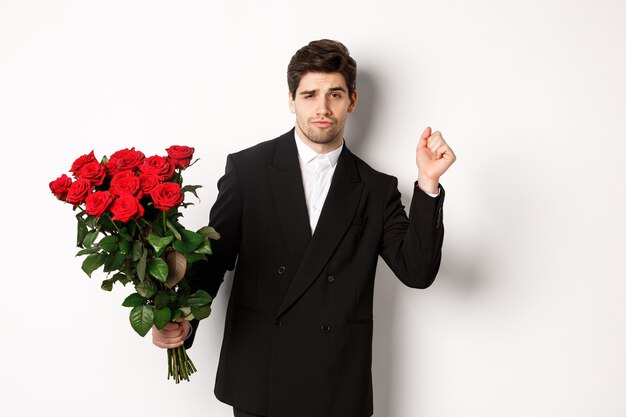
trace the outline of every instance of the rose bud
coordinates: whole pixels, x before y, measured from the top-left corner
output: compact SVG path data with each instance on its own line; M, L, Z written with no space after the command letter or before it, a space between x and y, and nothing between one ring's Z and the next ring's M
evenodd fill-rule
M151 193L155 208L164 211L170 210L172 208L179 205L184 199L180 186L176 183L167 182L159 185L154 188Z
M65 201L67 196L68 191L72 183L71 178L64 174L55 180L50 182L49 185L51 192L60 200Z
M117 220L125 222L142 217L144 213L144 209L137 198L134 196L126 194L116 199L111 207L111 211L114 215L113 220Z
M166 149L168 156L176 168L182 169L186 169L189 165L193 156L194 148L186 146L173 145Z
M92 162L97 161L94 155L94 151L92 150L89 154L83 155L76 159L73 163L70 169L70 171L76 177L81 168L88 163Z
M76 205L82 204L91 191L92 190L92 186L90 181L85 179L79 179L72 183L68 191L66 199L67 202Z
M88 214L96 217L100 217L107 209L113 200L112 196L109 192L103 191L97 191L87 196L85 203L85 210Z
M163 177L164 181L170 179L174 173L175 167L166 157L156 156L152 156L147 158L146 158L142 164L139 168L143 173L157 175Z
M98 186L102 184L106 176L106 170L103 165L96 161L92 161L84 165L78 172L77 177L89 180L93 186Z

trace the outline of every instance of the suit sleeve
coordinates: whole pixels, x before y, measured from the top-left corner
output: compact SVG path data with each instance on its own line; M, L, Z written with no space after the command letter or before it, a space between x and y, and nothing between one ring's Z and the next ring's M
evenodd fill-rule
M381 256L400 280L406 285L413 288L426 288L432 284L439 270L444 231L443 222L443 203L445 196L445 192L442 186L439 195L434 198L428 195L415 184L408 219L405 212L397 186L397 179L393 177L388 187L383 210L383 234L380 251Z
M226 271L234 269L239 250L241 231L241 218L242 204L238 178L232 155L228 155L225 172L218 182L218 196L211 210L209 223L221 236L220 240L212 241L211 245L213 254L208 257L207 261L200 261L193 264L186 276L192 292L202 289L206 291L214 298L216 296ZM191 348L198 325L198 320L191 320L192 332L185 342L185 348Z

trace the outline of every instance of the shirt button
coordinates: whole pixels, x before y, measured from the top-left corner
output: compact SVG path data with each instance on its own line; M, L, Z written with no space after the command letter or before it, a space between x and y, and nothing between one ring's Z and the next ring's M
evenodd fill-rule
M274 326L277 327L277 328L282 326L282 321L280 320L275 320L274 322Z
M325 324L321 326L321 330L326 333L329 333L331 331L331 327L329 325Z
M286 267L284 266L280 266L277 271L279 275L281 275L285 274L286 270Z
M330 283L334 282L335 280L334 276L332 275L328 275L327 277L327 281Z

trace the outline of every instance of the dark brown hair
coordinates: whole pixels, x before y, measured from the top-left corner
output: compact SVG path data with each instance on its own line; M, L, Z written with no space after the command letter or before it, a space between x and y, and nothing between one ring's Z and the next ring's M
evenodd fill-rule
M356 88L356 75L357 69L355 60L350 56L347 48L341 43L337 41L326 39L311 42L297 51L291 59L288 66L287 75L288 87L293 99L302 77L309 72L328 73L338 72L344 76L348 89L349 96L351 97Z

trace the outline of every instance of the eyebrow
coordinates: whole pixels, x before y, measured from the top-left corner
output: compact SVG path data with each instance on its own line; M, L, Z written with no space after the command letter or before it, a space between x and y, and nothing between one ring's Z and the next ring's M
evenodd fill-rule
M301 95L310 95L315 93L319 91L317 90L305 90L298 93ZM333 92L338 91L346 92L346 89L342 87L333 87L329 89L329 92Z

